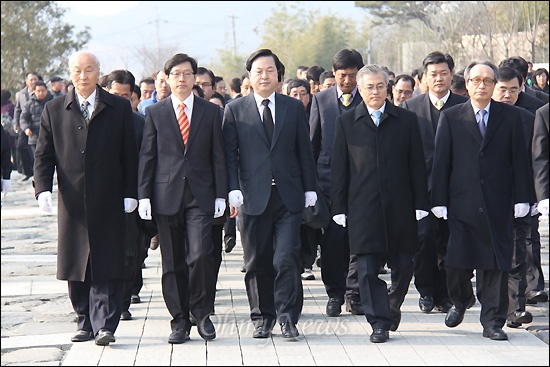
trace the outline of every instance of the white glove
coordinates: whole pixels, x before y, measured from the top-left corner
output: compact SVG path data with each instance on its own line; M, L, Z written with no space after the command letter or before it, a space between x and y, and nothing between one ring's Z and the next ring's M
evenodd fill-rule
M447 220L447 207L445 206L437 206L439 207L435 207L431 208L432 213L438 218L442 218L445 220Z
M531 216L535 216L535 215L539 214L539 212L537 208L537 203L535 203L535 204L531 206L530 214Z
M124 209L125 213L130 213L134 211L137 208L138 202L136 199L132 198L124 198Z
M215 205L214 218L216 218L220 217L224 214L226 207L226 200L222 198L216 198L215 201Z
M139 201L138 212L141 219L146 220L152 220L150 199L146 198L144 199L140 199Z
M39 194L37 198L38 204L41 210L48 213L52 213L52 193L48 191L44 191Z
M307 191L309 192L305 192L305 207L314 206L317 200L317 195L315 191Z
M419 221L425 217L428 216L429 213L425 211L421 210L416 210L416 220Z
M228 194L229 204L234 207L239 208L244 202L242 192L239 190L233 190Z
M548 215L550 210L549 205L549 198L548 198L541 200L537 205L537 210L543 215Z
M346 215L344 214L337 214L339 215L334 215L333 218L334 222L343 227L346 227Z
M524 217L530 212L530 205L527 203L518 203L514 205L514 216L515 218Z
M11 181L8 179L2 179L1 184L2 188L1 190L4 195L4 197L7 196L8 193L11 187Z

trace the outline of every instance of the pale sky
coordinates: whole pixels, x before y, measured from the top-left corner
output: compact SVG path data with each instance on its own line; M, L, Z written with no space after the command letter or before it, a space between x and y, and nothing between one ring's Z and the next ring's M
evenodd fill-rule
M209 67L210 59L217 59L217 49L231 49L233 44L232 21L231 15L235 17L235 36L238 53L247 55L257 49L262 38L254 32L256 28L261 35L263 23L280 3L276 1L177 1L58 1L59 5L68 9L65 14L64 21L74 26L77 32L89 25L92 38L85 48L97 55L100 61L102 72L107 73L115 69L122 68L130 70L138 80L142 77L141 63L136 63L136 50L145 46L150 47L174 45L178 48L177 52L184 52L197 59L199 65ZM364 10L354 7L354 1L286 1L287 9L297 4L304 10L318 10L322 15L333 14L339 17L351 18L360 23L366 14Z

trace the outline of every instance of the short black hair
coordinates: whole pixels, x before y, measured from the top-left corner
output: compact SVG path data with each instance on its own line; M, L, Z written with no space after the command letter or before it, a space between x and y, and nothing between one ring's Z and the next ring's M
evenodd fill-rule
M190 62L192 68L193 74L197 74L197 63L195 59L188 55L184 53L177 53L169 59L166 62L164 66L164 73L169 77L170 73L174 67L185 62Z
M216 98L220 100L221 101L223 106L225 107L226 103L225 97L220 94L219 92L215 91L214 92L211 97L211 99Z
M154 86L155 82L155 79L151 77L145 77L140 80L139 85L141 85L143 83L149 84L153 84ZM158 72L157 73L158 75Z
M502 66L504 67L499 67L499 77L498 81L500 81L507 82L515 78L518 80L520 87L524 79L522 77L517 70L511 67L507 66Z
M327 70L323 72L322 72L319 77L319 83L322 84L323 84L325 80L330 78L334 78L334 75L332 71L331 70Z
M125 85L129 85L132 91L135 85L135 78L133 74L127 70L119 69L115 70L108 74L106 84L107 88L111 89L114 82Z
M515 70L519 72L523 79L524 81L527 77L528 73L528 65L527 61L523 58L519 56L515 56L504 59L500 62L499 67L502 67L506 66L514 68Z
M447 63L448 66L450 71L452 72L454 68L455 64L453 58L448 54L442 54L444 53L437 51L436 51L429 53L424 59L422 65L424 73L427 69L427 66L432 64L436 64Z
M466 90L466 84L463 75L456 73L455 75L454 73L451 83L451 89L460 90Z
M141 99L141 88L138 86L140 85L134 84L134 87L132 91L134 94L134 92L138 95L138 99Z
M293 78L288 82L287 87L287 93L290 93L291 89L296 88L301 86L305 87L306 90L308 94L311 94L311 88L309 83L305 80L303 79Z
M35 87L35 88L39 86L42 86L47 89L47 86L45 82L41 80L40 80L36 82Z
M239 93L241 92L241 79L239 78L233 78L230 82L229 86L234 92Z
M320 82L320 74L326 70L322 67L317 65L314 65L307 69L306 77L308 81Z
M284 75L285 70L284 66L277 56L277 55L273 53L270 49L261 49L252 53L247 60L245 66L247 71L250 72L251 70L252 64L257 58L262 57L271 57L274 59L276 67L278 74L278 81L281 82Z
M200 96L198 97L204 98L204 92L200 86L196 84L194 84L192 88L192 90L196 90L198 95Z
M208 75L211 80L212 87L214 88L216 82L214 73L211 70L201 66L202 67L198 67L195 73L197 75Z
M413 77L407 74L401 74L395 77L394 84L395 85L399 82L397 81L403 80L411 83L411 85L414 91L415 85L415 81Z
M332 67L334 71L347 69L350 68L355 68L360 69L364 66L363 59L360 53L354 49L344 49L337 52L334 56L332 60Z

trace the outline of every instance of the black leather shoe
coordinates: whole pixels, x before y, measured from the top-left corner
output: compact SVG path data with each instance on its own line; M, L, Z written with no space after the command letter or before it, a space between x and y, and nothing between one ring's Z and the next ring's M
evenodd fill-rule
M493 326L493 327L484 328L483 333L483 337L486 337L491 339L492 340L508 340L508 337L506 333L501 328L497 326Z
M80 330L79 330L71 337L71 341L74 342L84 342L90 340L94 338L93 333L92 331Z
M140 296L136 294L131 296L131 302L132 304L136 304L141 302Z
M351 300L347 302L346 303L346 311L349 312L354 315L364 315L364 314L363 308L361 302L355 300Z
M168 343L173 344L180 344L184 343L189 340L190 340L189 332L183 329L175 329L170 335L168 339Z
M271 328L270 328L265 325L260 326L256 327L253 333L253 338L268 338L270 337L272 332Z
M543 290L533 290L535 291L530 291L526 296L526 303L529 304L535 304L539 302L547 302L549 298L547 292Z
M120 319L123 320L132 320L132 316L130 312L128 311L122 311Z
M373 331L371 335L370 336L370 341L373 343L382 343L386 342L389 338L389 331L382 329L373 329Z
M228 237L224 239L224 242L225 246L224 250L226 253L230 253L236 245L236 239L233 237Z
M96 335L95 338L95 344L97 345L104 346L108 346L110 342L115 342L116 340L112 332L106 329L100 329Z
M197 324L197 329L200 336L205 340L211 340L215 339L216 335L216 332L213 324L209 317L207 315L201 322Z
M506 325L511 328L516 328L520 327L524 323L528 323L532 322L533 318L532 314L528 311L524 311L518 310L508 316Z
M398 329L401 319L401 311L399 310L392 310L392 322L390 327L390 331L395 331Z
M458 309L454 307L447 313L445 320L445 325L448 327L455 327L459 325L463 320L466 309Z
M326 306L326 312L327 316L331 317L335 317L341 314L341 306L343 302L341 299L335 298L329 298L329 299Z
M427 295L427 296L422 297L422 295L419 299L419 307L422 312L426 313L430 313L434 308L434 300L432 296Z
M448 302L443 302L443 303L435 305L435 309L440 312L444 313L448 313L452 307L453 305L452 303Z
M281 328L282 336L284 339L291 340L297 340L299 333L295 325L289 322L281 324Z

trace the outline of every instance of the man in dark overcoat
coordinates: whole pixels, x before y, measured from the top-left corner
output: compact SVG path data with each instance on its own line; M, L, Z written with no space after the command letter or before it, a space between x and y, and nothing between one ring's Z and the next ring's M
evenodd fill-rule
M385 342L388 338L388 331L397 329L401 316L400 308L405 298L414 269L413 255L419 248L417 232L417 221L428 215L429 208L426 167L417 117L415 113L393 105L386 100L389 78L386 70L377 65L367 65L360 69L357 75L359 89L363 102L353 110L343 114L337 118L332 167L332 213L337 224L349 227L350 252L357 255L357 268L361 300L366 317L373 329L370 339L373 343ZM391 286L388 293L385 281L378 277L378 273L386 258L391 270Z
M58 201L58 236L57 279L68 281L70 299L78 318L77 324L78 330L71 341L87 341L94 337L97 345L106 345L115 341L114 334L121 315L125 253L124 243L125 233L125 212L132 212L137 206L137 167L138 155L130 101L108 93L97 85L100 73L99 62L93 54L87 51L78 51L69 58L69 70L75 91L46 103L41 119L40 133L35 156L35 192L40 208L48 212L52 212L52 201L51 196L54 172L57 176L59 194Z
M529 159L519 109L491 99L499 74L495 65L490 62L473 62L464 70L470 101L442 112L436 135L431 190L432 212L439 218L448 218L450 234L446 259L448 292L454 306L446 316L445 323L448 327L456 327L462 322L465 311L475 303L471 279L475 268L477 296L481 304L481 323L483 327L483 336L495 340L507 340L507 335L502 329L507 317L508 299L508 274L511 270L514 245L513 232L513 219L526 216L529 212L529 203L532 192L529 168Z

